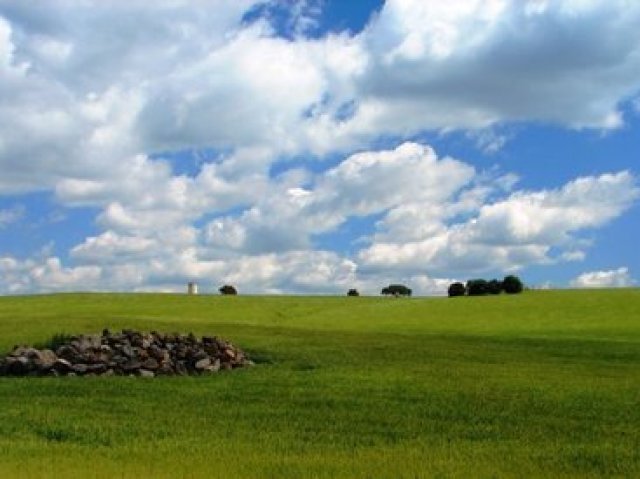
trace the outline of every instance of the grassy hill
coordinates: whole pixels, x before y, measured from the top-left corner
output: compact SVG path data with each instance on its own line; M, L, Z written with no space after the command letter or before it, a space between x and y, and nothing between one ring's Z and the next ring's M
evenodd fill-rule
M136 294L80 294L0 298L0 352L7 352L15 343L39 343L58 333L98 332L105 327L218 334L235 343L261 361L255 368L199 378L0 378L0 477L222 477L325 478L508 477L565 477L640 476L640 289L625 290L528 292L518 296L467 298L232 297Z

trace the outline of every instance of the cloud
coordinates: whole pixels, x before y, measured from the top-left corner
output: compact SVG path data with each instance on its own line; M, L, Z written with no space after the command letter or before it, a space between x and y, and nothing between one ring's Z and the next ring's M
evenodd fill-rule
M543 121L576 128L616 128L622 123L618 104L639 90L639 84L633 73L640 65L638 22L640 7L623 1L603 2L586 2L567 0L547 3L514 1L457 1L452 4L417 0L389 0L361 37L370 56L366 73L359 77L360 113L353 121L371 130L382 129L385 124L398 133L427 129L481 128L509 121Z
M482 205L474 216L465 222L446 224L442 222L434 226L421 238L409 238L386 236L359 252L361 266L375 270L386 269L409 271L425 270L437 273L450 271L467 272L480 272L490 270L515 270L531 264L545 264L554 260L550 255L552 247L567 248L563 259L578 259L575 255L566 256L578 239L576 234L585 229L598 227L623 213L640 195L636 180L628 171L607 175L579 178L558 189L533 192L516 192L505 199ZM416 228L421 217L416 216Z
M10 208L0 209L0 230L22 219L25 213L25 209L23 205L17 205Z
M580 232L601 226L623 213L638 196L634 176L627 172L581 178L555 190L517 191L515 175L480 171L460 160L438 155L428 146L402 140L421 132L462 130L488 153L499 150L507 139L503 125L512 122L549 122L568 128L614 128L622 124L621 102L638 95L640 62L640 7L626 2L458 0L450 4L412 0L388 0L361 32L309 37L320 2L298 2L284 36L258 1L225 0L193 2L174 0L150 7L147 1L54 0L43 5L0 1L0 196L52 190L60 207L97 207L97 232L70 249L68 261L52 256L22 260L6 257L4 291L38 291L79 287L180 289L187 278L246 279L241 288L253 291L306 291L357 284L373 286L388 274L413 281L424 291L442 291L443 277L488 269L512 270L532 264L583 259ZM368 225L352 254L316 250L317 238L337 231L355 217ZM180 150L210 151L194 172L179 175ZM0 227L17 221L20 211L0 210ZM286 169L287 159L307 159L307 168ZM396 148L372 148L381 138ZM245 15L258 5L258 15L249 23ZM330 157L330 166L310 164ZM275 164L288 171L274 175Z
M164 256L152 248L147 256L131 255L132 249L137 249L141 244L130 239L108 244L108 240L103 237L90 239L86 245L74 252L84 260L95 260L100 264L92 264L64 267L58 257L33 258L22 260L10 257L0 257L0 292L19 294L37 291L93 291L100 290L123 291L185 291L186 282L192 280L200 282L202 291L215 292L222 283L232 283L243 293L286 293L295 292L313 294L342 292L356 283L356 266L351 260L339 257L336 253L320 251L293 251L285 253L245 256L225 261L200 259L195 248L181 249L179 253ZM94 258L92 252L117 252L106 261Z
M573 128L612 128L621 125L620 103L640 91L636 73L640 67L639 7L625 2L540 2L459 0L451 4L413 0L388 0L360 34L331 34L316 38L282 38L267 21L243 22L244 14L260 1L203 1L200 9L182 0L151 7L143 2L77 2L58 0L36 8L27 3L3 2L0 6L0 62L8 72L0 80L0 124L12 126L0 130L0 193L55 189L64 181L106 181L116 184L129 177L133 158L163 151L207 147L236 150L261 147L271 153L263 157L266 168L281 156L310 152L317 155L361 149L378 136L404 136L427 130L476 130L513 121L543 121ZM479 134L479 143L493 152L505 139ZM317 5L300 4L297 18L304 19Z
M417 294L443 294L452 276L465 278L484 271L513 271L529 265L584 260L586 243L579 237L582 231L604 225L630 207L640 194L635 176L626 171L576 179L559 188L536 191L515 191L516 176L493 171L478 172L465 162L447 157L439 158L427 144L403 143L393 149L361 152L349 156L329 170L316 174L298 168L272 178L261 175L228 177L222 164L208 164L195 177L173 176L165 163L138 157L140 172L118 185L95 183L67 183L58 194L81 204L105 203L96 223L104 230L71 248L67 266L49 252L42 258L22 260L5 257L4 291L19 292L62 289L165 290L182 291L185 281L232 282L246 292L337 292L356 286L365 293L376 294L381 284L396 281L411 283ZM365 218L371 229L350 254L314 249L315 238L344 226L352 218ZM113 188L127 202L108 201L107 188ZM225 213L223 209L243 203L247 206ZM211 220L202 221L212 210L221 212Z
M34 259L20 260L10 257L0 257L0 290L6 293L44 292L90 290L100 289L103 282L102 270L98 265L82 266L71 268L63 266L59 258L55 257L50 257L42 259Z
M612 270L587 272L580 275L570 282L571 286L579 288L597 288L620 287L627 287L632 286L635 282L631 277L627 267L622 267Z
M391 150L361 152L350 156L336 166L315 177L309 187L301 184L310 181L304 174L298 178L289 177L288 181L272 185L271 191L238 217L229 216L216 219L207 226L206 235L209 245L252 253L298 249L311 246L311 236L332 231L351 217L369 217L392 209L396 211L405 208L407 204L418 205L422 210L434 213L474 177L476 170L464 163L447 157L439 159L429 146L406 142Z

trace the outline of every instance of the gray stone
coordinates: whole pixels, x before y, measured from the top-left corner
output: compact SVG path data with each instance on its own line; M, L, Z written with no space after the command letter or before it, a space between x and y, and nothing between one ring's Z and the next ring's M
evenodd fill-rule
M211 367L211 360L207 357L204 358L199 360L195 363L195 369L199 371L201 371L206 370L210 365Z
M135 360L131 360L121 366L122 370L126 373L131 373L141 368L141 364L139 361Z
M128 358L132 358L135 356L135 352L133 348L130 345L126 344L124 345L123 345L121 350L123 355L127 356Z
M142 362L141 367L148 370L154 370L158 369L159 365L158 361L151 357L146 359L146 360Z
M11 357L7 358L6 367L9 375L23 375L28 373L31 369L31 365L28 358L24 356L18 357Z
M176 361L174 368L175 372L177 375L181 375L183 376L188 375L188 371L184 362L185 361Z
M221 364L220 360L217 357L205 370L208 372L217 372L220 370Z
M57 349L55 353L58 358L65 359L72 362L78 357L78 351L70 345L62 345Z
M88 369L88 365L80 363L72 365L72 369L76 374L81 375L86 373Z
M72 370L72 364L67 360L62 358L58 358L54 363L52 368L61 373L66 373Z
M97 364L92 364L87 366L87 373L95 374L100 375L105 373L107 369L107 365L103 363L95 363Z

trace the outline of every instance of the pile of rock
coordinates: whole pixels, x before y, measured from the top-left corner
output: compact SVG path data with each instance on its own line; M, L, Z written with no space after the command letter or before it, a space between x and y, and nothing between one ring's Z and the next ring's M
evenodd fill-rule
M129 375L145 377L164 375L188 375L212 373L222 370L228 370L253 364L242 350L219 338L206 336L199 339L194 334L164 334L156 332L147 333L131 330L123 330L117 334L105 329L102 334L73 336L62 342L54 349L39 349L23 346L16 346L10 354L0 360L0 375L25 376L52 376Z

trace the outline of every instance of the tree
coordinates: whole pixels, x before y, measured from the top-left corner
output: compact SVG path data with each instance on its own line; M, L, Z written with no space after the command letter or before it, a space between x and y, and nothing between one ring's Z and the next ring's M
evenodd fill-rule
M467 282L466 288L468 296L480 296L488 294L488 282L483 279L472 279Z
M504 278L503 283L503 289L505 293L512 294L517 294L522 292L524 288L522 281L516 276L512 275L509 275Z
M380 290L382 295L392 295L397 297L400 296L412 296L412 290L405 285L397 284L392 284Z
M359 296L359 291L358 293L357 289L349 289L347 293L347 296L352 296L354 297Z
M237 295L237 290L234 286L230 285L225 285L219 288L219 290L220 294L225 295Z
M449 286L448 291L448 297L464 296L466 291L466 289L463 283L459 282L454 282Z
M488 293L496 295L501 293L503 291L503 287L502 282L496 279L492 279L487 283Z

